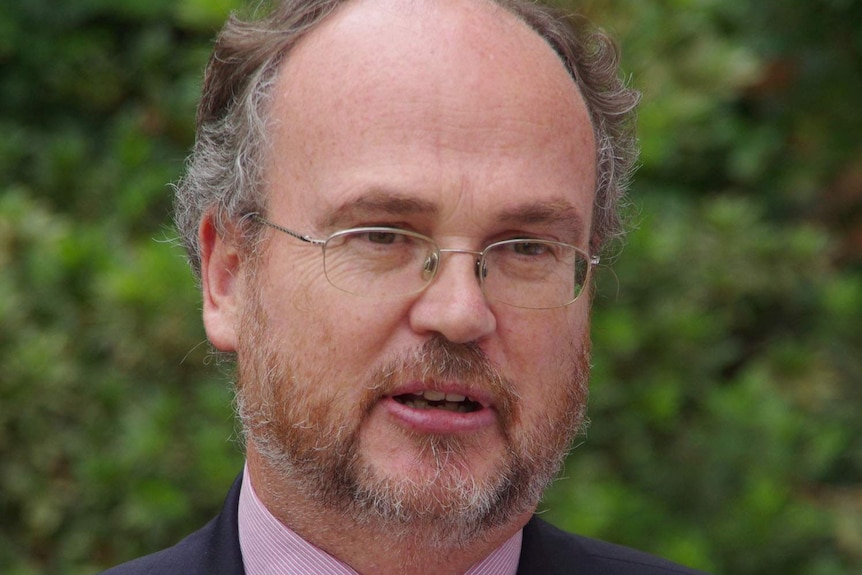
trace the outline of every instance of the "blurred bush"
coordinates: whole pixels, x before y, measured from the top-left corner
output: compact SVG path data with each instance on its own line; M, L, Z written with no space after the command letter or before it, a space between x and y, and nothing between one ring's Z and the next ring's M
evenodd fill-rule
M862 571L862 255L862 74L862 2L857 1L559 0L559 4L585 13L620 38L626 69L645 96L639 123L644 153L633 195L633 230L625 247L600 271L593 326L595 355L590 430L543 505L549 518L567 528L651 551L721 574L837 575ZM169 227L170 190L192 141L194 108L212 37L236 1L199 0L18 0L0 4L0 380L0 569L4 574L86 573L165 546L201 525L214 513L243 460L231 414L228 378L209 362L199 317L200 299Z

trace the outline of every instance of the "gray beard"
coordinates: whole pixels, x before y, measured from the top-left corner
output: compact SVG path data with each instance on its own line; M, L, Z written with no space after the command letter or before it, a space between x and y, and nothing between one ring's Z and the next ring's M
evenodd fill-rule
M421 532L425 546L462 546L532 510L561 467L573 439L584 423L587 392L588 341L574 345L567 380L558 382L559 396L547 399L548 414L537 427L518 431L511 422L518 421L517 385L501 376L476 344L454 344L442 338L430 339L410 356L398 358L371 375L360 409L363 417L352 426L339 417L330 401L313 401L302 392L315 382L299 382L293 377L296 358L285 359L284 348L268 341L265 316L258 308L245 316L243 323L244 340L240 342L236 396L237 411L245 437L282 485L273 487L275 492L288 488L324 511L334 512L357 525L386 531L387 536L404 541ZM410 434L419 461L433 465L433 473L419 480L409 477L395 479L383 477L363 456L359 430L377 401L404 380L413 378L458 381L492 392L506 446L505 454L487 479L476 479L469 471L470 436Z

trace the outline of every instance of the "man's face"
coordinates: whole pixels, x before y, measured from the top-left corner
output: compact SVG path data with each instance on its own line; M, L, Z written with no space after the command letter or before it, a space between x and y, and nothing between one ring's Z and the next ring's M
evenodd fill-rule
M375 518L406 525L424 522L465 534L531 512L582 419L588 363L588 297L551 311L521 309L486 300L476 278L474 256L444 253L437 279L420 294L391 299L363 298L341 292L327 282L320 248L268 229L260 258L244 276L245 297L236 327L241 411L249 438L249 451L303 495L364 522ZM542 40L508 14L490 4L452 0L410 3L387 0L361 0L348 4L298 44L280 71L272 105L272 144L267 166L268 220L319 239L351 226L392 226L433 237L441 247L480 250L493 241L524 237L558 240L588 249L593 198L595 151L590 124L580 95L555 54ZM466 414L434 405L441 392L454 401L470 397Z

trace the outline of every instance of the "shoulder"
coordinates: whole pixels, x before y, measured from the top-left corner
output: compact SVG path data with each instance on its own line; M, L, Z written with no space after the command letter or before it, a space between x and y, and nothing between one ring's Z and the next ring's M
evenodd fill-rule
M576 573L586 575L705 575L700 572L652 555L626 547L567 533L535 517L524 528L522 551L518 575L542 574L543 575Z
M117 566L104 572L103 575L243 575L244 571L238 536L237 511L241 478L238 478L228 494L221 513L200 530L193 533L172 547Z
M125 563L108 570L102 575L110 575L187 574L198 573L199 567L213 551L212 538L213 520L202 529L190 535L172 547Z

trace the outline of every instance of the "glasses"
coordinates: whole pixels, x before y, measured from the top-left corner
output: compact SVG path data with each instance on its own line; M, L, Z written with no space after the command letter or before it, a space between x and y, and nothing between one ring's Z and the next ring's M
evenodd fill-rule
M359 227L336 232L325 239L311 238L274 223L256 214L251 214L255 221L305 242L320 246L323 252L325 277L335 288L357 296L375 298L406 296L421 292L433 281L439 270L442 253L463 253L475 257L475 272L485 298L519 308L546 309L566 306L577 300L588 284L593 266L599 263L599 256L590 256L575 246L555 241L526 238L510 239L492 243L481 251L453 248L440 248L434 240L417 232L387 227Z

